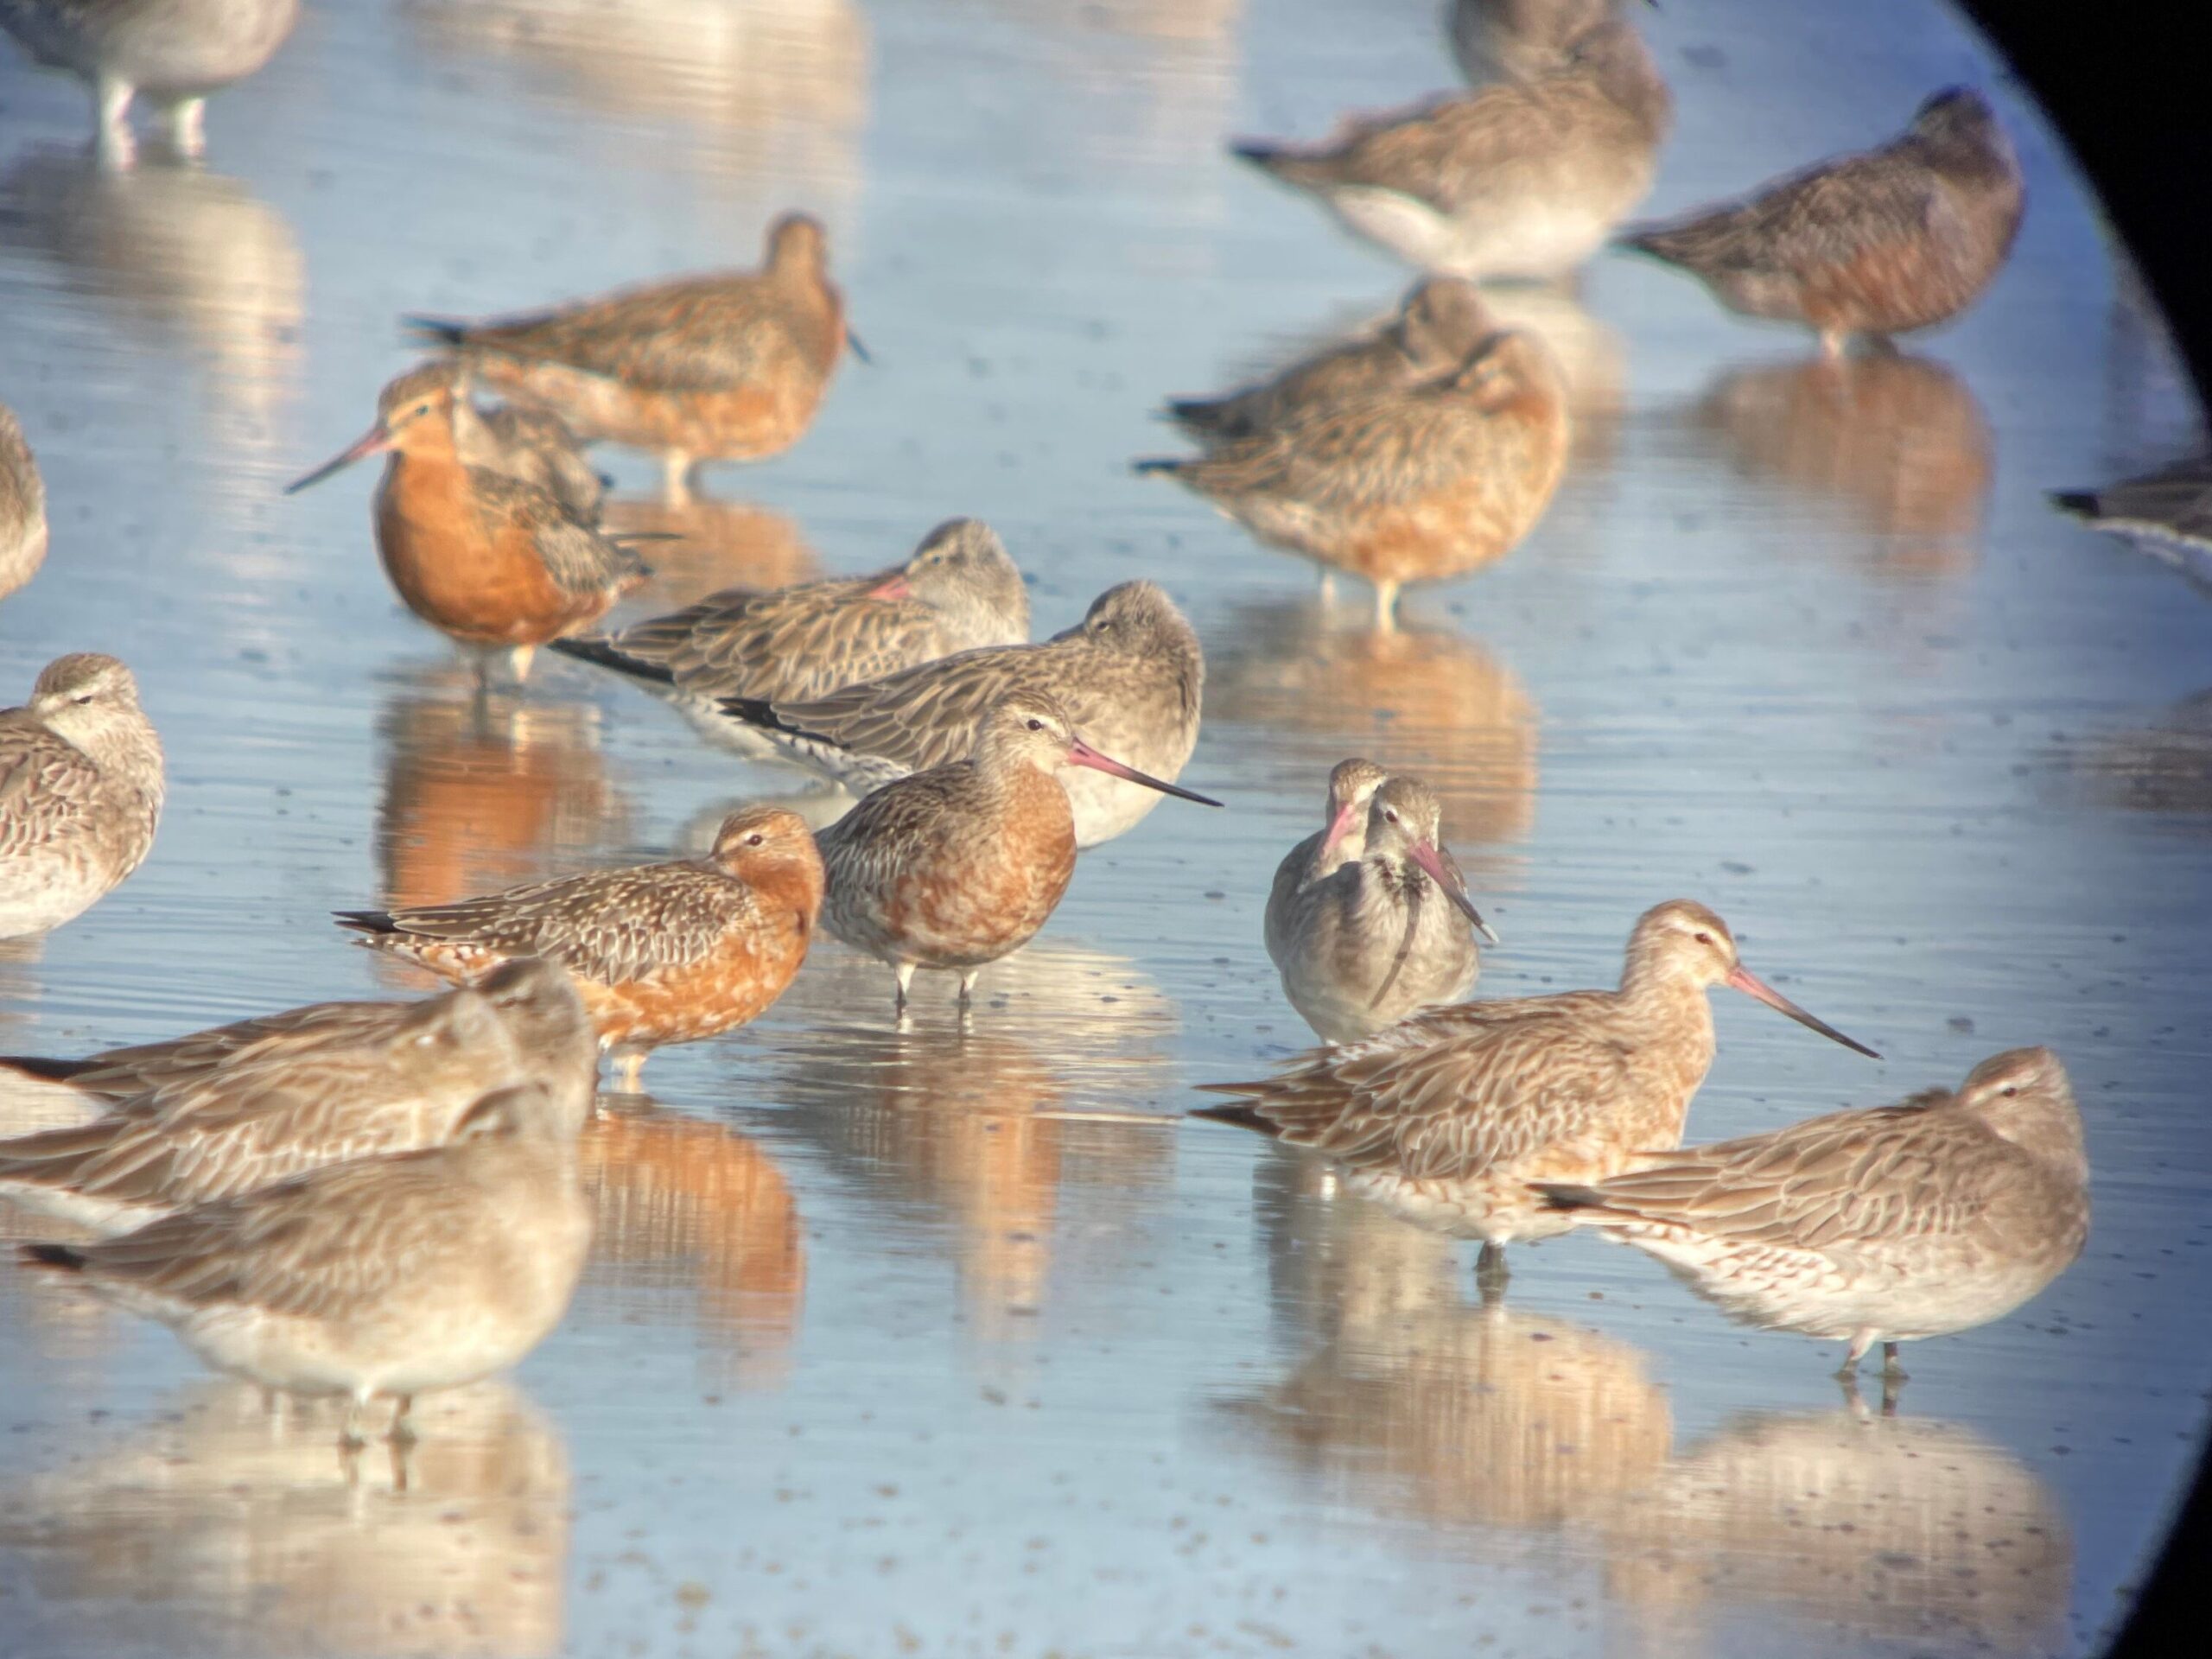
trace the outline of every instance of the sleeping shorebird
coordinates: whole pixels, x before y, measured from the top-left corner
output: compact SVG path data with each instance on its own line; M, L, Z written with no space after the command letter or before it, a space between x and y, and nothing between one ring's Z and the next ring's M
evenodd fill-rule
M1166 474L1213 503L1264 543L1359 576L1375 587L1377 627L1392 627L1401 585L1464 575L1503 557L1529 533L1546 510L1566 468L1570 420L1564 384L1548 353L1533 337L1510 331L1489 335L1457 370L1410 389L1349 395L1190 460L1140 460L1135 471Z
M903 564L870 575L809 582L770 591L721 593L675 613L640 622L611 635L556 641L560 653L608 668L674 703L716 742L737 741L745 753L772 753L761 739L739 740L741 728L721 715L718 700L727 696L770 699L812 697L969 649L1025 643L1029 632L1029 600L1020 575L995 533L980 520L960 518L932 529Z
M126 665L112 657L84 652L56 658L39 673L28 704L0 711L0 940L43 932L76 918L134 873L151 849L164 797L163 757L157 734L139 705L136 680Z
M43 561L49 542L43 482L16 415L5 404L0 402L0 599L24 586Z
M791 447L809 427L849 336L841 294L827 277L827 234L817 219L789 213L771 226L762 270L677 278L532 315L480 322L415 318L408 324L438 346L456 352L467 375L505 397L554 410L585 442L607 441L661 453L667 493L674 499L688 494L694 468L704 460L758 460Z
M1478 1271L1487 1285L1503 1282L1503 1245L1562 1232L1573 1223L1545 1204L1531 1182L1596 1182L1631 1166L1638 1154L1678 1145L1688 1106L1715 1052L1708 989L1725 983L1857 1052L1879 1058L1773 990L1741 965L1729 927L1707 906L1678 899L1648 910L1631 932L1618 989L1463 1003L1417 1014L1360 1043L1309 1052L1267 1081L1204 1086L1207 1091L1243 1096L1238 1105L1203 1109L1193 1115L1258 1130L1290 1145L1314 1148L1344 1166L1347 1185L1423 1224L1484 1242Z
M34 1243L21 1248L25 1264L73 1276L107 1300L167 1325L209 1365L285 1393L348 1398L342 1444L359 1445L362 1412L373 1396L394 1397L391 1439L406 1441L413 1395L471 1382L515 1364L547 1335L567 1310L591 1237L591 1212L577 1174L577 1128L539 1085L524 1085L487 1095L470 1108L445 1145L321 1166L240 1195L189 1208L118 1237L86 1244Z
M1432 276L1408 291L1393 318L1378 328L1368 329L1296 362L1262 384L1217 398L1171 400L1166 411L1191 435L1205 445L1239 439L1345 397L1374 391L1402 391L1455 370L1497 326L1478 288L1460 278Z
M2212 457L2198 456L2093 491L2055 492L2049 498L2054 506L2100 531L2124 537L2144 550L2175 564L2202 582L2212 584Z
M1465 893L1464 879L1440 842L1441 803L1427 785L1402 775L1370 785L1363 832L1356 846L1324 873L1317 873L1344 842L1334 836L1336 823L1351 816L1373 762L1344 762L1332 777L1332 804L1338 801L1339 776L1350 766L1348 797L1309 859L1297 863L1311 840L1294 851L1278 872L1265 920L1267 944L1288 1000L1325 1044L1358 1042L1423 1008L1460 1001L1473 989L1480 970L1474 934L1497 942Z
M92 89L98 153L108 162L128 166L137 152L129 121L130 105L140 92L165 105L174 146L184 157L199 158L205 151L204 107L207 95L260 70L284 42L296 22L299 0L0 0L0 29L16 36L40 63L73 73Z
M646 569L629 550L575 515L554 494L533 483L468 459L462 452L462 430L480 419L446 369L437 365L404 376L385 390L375 425L352 446L286 486L286 494L297 493L369 454L390 452L372 505L378 551L388 576L410 611L452 638L479 651L509 650L518 679L524 676L537 646L594 623L645 578Z
M1630 0L1449 0L1445 27L1452 54L1467 81L1477 87L1496 82L1527 84L1571 64L1577 42L1593 31L1622 17L1633 8Z
M834 936L891 965L896 976L896 1010L903 1014L917 967L958 971L960 1005L967 1007L980 968L1019 949L1037 933L1064 897L1073 872L1077 848L1072 809L1060 777L1063 767L1089 768L1150 790L1213 806L1220 804L1137 771L1094 749L1077 734L1059 700L1034 689L1008 694L983 715L969 757L893 781L868 795L818 837L827 881L822 922Z
M1121 583L1095 599L1082 622L1041 644L973 650L804 701L723 698L722 713L763 734L777 753L861 794L901 777L963 759L972 753L984 714L1015 691L1036 690L1058 699L1077 731L1154 779L1176 779L1196 745L1205 668L1198 637L1169 597L1152 582ZM1161 798L1154 790L1087 772L1063 776L1072 809L1078 849L1098 845L1134 828Z
M2063 1066L2048 1048L2001 1052L1976 1066L1956 1092L1932 1090L1894 1107L1842 1111L1732 1141L1637 1157L1599 1181L1539 1184L1548 1202L1569 1221L1594 1225L1657 1256L1700 1294L1747 1323L1849 1344L1840 1376L1849 1378L1876 1341L1883 1343L1885 1374L1901 1379L1899 1343L1967 1330L2003 1316L2038 1294L2080 1255L2089 1228L2088 1170L2079 1112Z
M1878 149L1833 160L1764 186L1744 200L1628 232L1622 244L1684 269L1704 283L1726 308L1745 316L1802 323L1818 332L1824 352L1839 355L1851 335L1891 336L1934 326L1963 312L1989 286L2011 251L2024 208L2024 181L2013 148L1986 99L1970 89L1953 86L1927 99L1903 135Z
M477 1099L502 1087L531 1083L544 1087L572 1135L590 1113L597 1054L590 1020L563 970L532 958L504 966L487 977L484 992L465 988L410 1007L353 1041L282 1046L263 1058L228 1064L187 1082L169 1081L86 1123L0 1142L0 1197L114 1235L194 1205L234 1196L321 1165L443 1144Z
M810 831L797 815L774 807L751 807L728 816L706 858L586 873L440 906L339 913L340 925L362 931L365 944L461 982L514 956L541 956L569 969L593 1020L601 1047L615 1056L619 1088L634 1093L646 1052L660 1045L699 1040L750 1021L776 1001L804 962L823 898L823 868Z
M1650 188L1658 148L1671 124L1671 99L1648 49L1625 18L1608 17L1579 38L1559 66L1531 81L1500 83L1382 117L1347 118L1331 142L1305 149L1262 143L1238 143L1233 152L1283 182L1312 194L1350 228L1423 270L1478 279L1558 277L1587 259Z
M22 1056L0 1056L0 1066L23 1076L65 1084L103 1105L114 1105L156 1091L185 1090L247 1066L298 1064L365 1044L381 1044L421 1013L424 1003L393 1001L340 1001L312 1004L194 1032L177 1038L120 1047L75 1059ZM474 980L470 988L493 1007L508 1029L548 1069L533 1075L550 1087L560 1089L553 1067L567 1033L559 1013L567 1004L550 988L550 964L524 957ZM595 1053L583 1068L586 1093L578 1110L587 1107Z

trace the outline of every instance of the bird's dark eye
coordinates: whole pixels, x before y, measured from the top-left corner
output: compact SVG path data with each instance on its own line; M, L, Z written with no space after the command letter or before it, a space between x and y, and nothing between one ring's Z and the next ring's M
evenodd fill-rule
M1694 934L1694 938L1697 942L1709 944L1713 942L1710 934L1705 931L1699 931Z
M1027 721L1027 729L1033 731L1040 731L1044 729L1044 723L1041 719L1032 717Z
M765 837L760 834L756 832L747 836L747 844L752 846L759 846L764 843Z
M2006 1085L2001 1091L2003 1096L2008 1097L2017 1096L2018 1090L2017 1086L2012 1085Z
M74 696L72 700L73 703L79 706L89 705L95 701L94 694L87 693Z
M1399 823L1399 816L1395 810L1386 809L1384 815L1386 821L1394 823Z

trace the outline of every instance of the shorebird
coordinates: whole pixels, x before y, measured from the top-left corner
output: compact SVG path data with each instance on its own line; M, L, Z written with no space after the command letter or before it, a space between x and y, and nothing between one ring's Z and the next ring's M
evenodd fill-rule
M73 919L134 873L151 849L164 797L163 756L156 733L139 705L136 680L125 664L110 656L83 652L56 658L39 673L28 704L0 711L0 940L42 932Z
M105 1105L115 1105L157 1093L166 1098L245 1068L301 1064L363 1046L379 1046L421 1016L427 1005L420 1001L340 1001L312 1004L205 1029L173 1039L112 1049L77 1059L20 1056L0 1057L0 1065L31 1077L62 1083ZM534 1070L531 1076L556 1091L556 1104L581 1114L588 1109L596 1052L577 1050L567 1011L574 988L554 965L525 957L494 969L469 986L474 994L491 1004Z
M1023 580L995 533L980 520L958 518L933 528L903 564L870 575L809 582L766 592L734 590L608 635L556 641L561 653L604 666L678 705L701 729L721 742L740 730L720 714L718 699L732 696L766 699L812 697L967 650L1025 643L1029 632L1029 602ZM746 752L772 753L757 737Z
M1971 1329L2006 1314L2043 1290L2081 1254L2089 1226L2088 1170L2079 1112L2063 1066L2048 1048L2000 1052L1976 1066L1956 1091L1929 1090L1896 1106L1843 1111L1727 1142L1635 1157L1602 1180L1538 1184L1548 1202L1568 1221L1594 1225L1657 1256L1699 1293L1745 1322L1849 1344L1840 1376L1851 1376L1876 1341L1883 1343L1885 1373L1900 1376L1899 1343Z
M1285 856L1275 873L1263 919L1267 948L1280 966L1281 951L1287 944L1294 910L1305 894L1344 864L1360 857L1365 847L1369 803L1389 773L1376 763L1359 757L1340 761L1331 772L1322 828L1301 840Z
M339 913L340 925L362 931L364 943L461 982L514 956L541 956L569 969L597 1030L601 1046L615 1056L620 1088L634 1093L646 1052L658 1046L701 1039L751 1021L779 997L804 961L823 896L823 871L812 835L798 816L779 808L751 807L729 815L705 858L586 873L440 906Z
M1484 1242L1478 1270L1487 1284L1503 1283L1506 1243L1554 1236L1573 1224L1535 1192L1531 1182L1595 1182L1631 1166L1637 1154L1679 1144L1687 1109L1715 1052L1708 988L1727 984L1859 1053L1879 1057L1782 996L1742 966L1728 925L1706 906L1676 899L1645 912L1630 934L1618 989L1464 1003L1418 1014L1363 1042L1306 1053L1268 1081L1205 1085L1205 1091L1242 1096L1238 1104L1195 1112L1321 1152L1343 1166L1347 1185L1423 1224Z
M1033 689L1010 693L983 715L969 756L894 781L869 794L818 837L827 881L822 922L832 935L891 965L896 976L896 1010L903 1014L917 967L958 971L960 1003L968 1006L979 969L1020 948L1036 934L1063 898L1072 875L1077 848L1072 809L1058 775L1064 767L1088 768L1153 791L1214 806L1220 803L1152 777L1094 749L1077 734L1058 699Z
M40 64L73 73L92 90L98 151L105 161L127 166L136 156L128 111L139 92L164 105L176 150L195 159L205 151L204 107L207 95L260 70L286 41L297 19L298 0L0 0L0 29L14 35Z
M1197 741L1205 667L1198 637L1167 594L1148 581L1121 583L1095 599L1082 622L1041 644L972 650L804 701L722 698L721 711L765 734L779 753L861 794L906 775L963 759L972 753L984 714L1015 691L1038 690L1057 698L1087 739L1155 779L1178 779ZM1159 793L1119 779L1084 773L1064 778L1073 813L1077 849L1089 849L1128 831L1158 804Z
M1332 774L1332 827L1293 851L1278 872L1266 915L1266 942L1288 1000L1325 1044L1352 1043L1367 1038L1422 1008L1460 1001L1473 989L1480 969L1474 934L1497 942L1466 893L1464 879L1440 841L1441 805L1433 791L1416 779L1396 775L1372 783L1373 763L1352 760ZM1335 826L1363 810L1357 804L1362 785L1368 791L1363 835L1344 856ZM1339 779L1349 786L1343 806L1338 806Z
M168 1082L88 1123L0 1142L0 1197L114 1235L198 1204L232 1197L321 1165L443 1144L477 1099L500 1088L524 1084L542 1085L572 1135L591 1111L596 1046L589 1020L565 972L535 958L503 967L491 992L464 988L406 1007L402 1017L350 1042L275 1046L279 1052L226 1065L189 1082Z
M1576 44L1592 31L1619 20L1632 8L1629 0L1449 0L1445 28L1455 60L1471 86L1499 82L1527 84L1571 63Z
M1286 183L1312 194L1350 228L1422 270L1474 278L1554 278L1592 255L1651 187L1656 150L1671 124L1671 99L1651 57L1630 22L1610 16L1578 38L1558 67L1530 81L1498 84L1381 117L1345 118L1331 141L1309 149L1265 143L1238 143L1233 153Z
M1837 158L1762 187L1745 199L1628 232L1622 244L1690 271L1729 309L1751 317L1801 323L1815 330L1827 353L1839 355L1852 335L1890 336L1929 327L1963 312L1989 286L2012 248L2024 212L2024 179L2012 145L1987 102L1972 89L1952 86L1928 99L1902 136L1877 149Z
M1497 327L1476 286L1456 277L1431 277L1408 291L1394 317L1380 327L1364 330L1299 361L1262 384L1217 398L1170 400L1166 411L1191 435L1205 445L1241 438L1345 397L1372 391L1402 391L1456 369Z
M467 376L514 400L552 409L586 442L607 441L661 453L667 493L677 499L688 493L694 468L704 460L757 460L790 448L808 429L849 336L841 293L827 278L827 234L817 219L788 213L770 227L763 269L678 278L527 315L479 322L410 317L409 326L442 348L455 351Z
M372 504L378 546L387 575L410 610L450 637L479 651L508 649L518 679L525 676L535 647L597 621L647 575L634 553L573 514L557 497L535 484L469 460L462 452L462 431L479 418L447 371L433 369L406 375L385 390L375 425L354 444L286 486L286 494L297 493L371 454L391 454Z
M44 487L33 455L15 413L3 403L0 403L0 598L24 586L42 563L49 543Z
M558 416L550 410L509 404L480 410L467 393L458 364L449 358L423 363L395 378L378 392L378 421L387 424L408 405L429 397L435 406L449 406L454 449L463 466L485 468L536 486L555 499L574 518L597 528L607 484L586 457L582 444Z
M2053 505L2096 529L2124 537L2139 548L2178 566L2205 582L2212 583L2212 457L2198 456L2093 491L2053 492L2049 497Z
M413 1395L471 1382L515 1364L548 1334L568 1308L592 1233L590 1211L577 1175L576 1129L540 1086L527 1085L488 1095L473 1105L444 1146L325 1166L245 1193L188 1209L120 1236L88 1244L33 1243L21 1248L25 1264L71 1275L108 1300L170 1326L207 1364L285 1393L348 1398L342 1444L359 1444L362 1413L372 1397L394 1397L391 1439L407 1440Z
M1417 386L1346 396L1189 460L1140 460L1136 472L1166 474L1208 499L1263 542L1365 579L1374 586L1377 627L1393 626L1398 591L1404 582L1444 579L1479 569L1512 550L1542 516L1565 470L1571 425L1564 384L1548 353L1532 337L1508 330L1486 337L1457 369Z

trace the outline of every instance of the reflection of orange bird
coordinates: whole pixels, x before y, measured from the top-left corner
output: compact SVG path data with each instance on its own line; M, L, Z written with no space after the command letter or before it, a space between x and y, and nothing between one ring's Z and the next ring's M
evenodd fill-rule
M391 908L435 904L532 877L550 867L572 865L593 847L626 839L629 803L609 782L597 744L597 711L590 707L531 702L500 691L474 700L465 692L468 672L448 664L423 677L385 703L378 725L386 752L377 835L382 899Z
M629 602L628 614L687 606L730 587L772 590L819 576L819 559L796 519L752 503L695 498L677 503L633 498L607 500L604 518L608 530L631 538L664 537L651 549L652 575Z
M583 1180L597 1207L597 1243L588 1280L625 1287L662 1283L672 1270L696 1288L702 1332L710 1341L738 1351L736 1384L750 1388L774 1387L785 1378L803 1304L806 1274L804 1236L795 1199L779 1167L758 1142L719 1124L667 1113L607 1112L587 1127L579 1148Z
M1697 406L1698 422L1719 436L1735 467L1810 499L1838 505L1870 534L1870 564L1875 575L1909 580L1961 576L1978 561L1982 517L1993 470L1993 439L1977 400L1963 381L1935 360L1879 351L1853 357L1738 368L1712 384Z

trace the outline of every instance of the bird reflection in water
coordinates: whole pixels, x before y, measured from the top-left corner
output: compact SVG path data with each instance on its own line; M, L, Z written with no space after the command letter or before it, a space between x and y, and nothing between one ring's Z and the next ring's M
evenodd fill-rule
M1657 1656L1700 1650L1713 1641L1712 1624L1782 1613L1835 1639L1903 1644L1914 1652L1964 1651L2018 1656L2063 1650L2074 1573L2073 1540L2057 1498L2035 1473L2010 1453L1955 1423L1872 1414L1854 1396L1844 1410L1803 1414L1750 1414L1733 1420L1672 1460L1656 1480L1599 1516L1611 1599L1636 1630L1629 1650ZM1786 1651L1791 1643L1763 1621L1764 1651Z
M714 593L730 588L769 589L816 579L823 574L817 554L797 521L784 514L745 501L714 499L694 493L688 500L677 504L650 498L610 498L605 504L604 529L613 535L665 537L640 549L652 573L601 631L611 631L631 620L686 607Z
M1538 774L1539 710L1516 674L1480 644L1452 632L1414 621L1387 633L1368 628L1364 616L1311 602L1239 606L1208 649L1207 719L1213 727L1260 726L1276 739L1283 763L1324 780L1331 766L1348 754L1369 754L1385 765L1404 764L1438 793L1454 848L1471 886L1498 891L1521 861L1489 849L1525 840L1533 827Z
M92 1297L42 1295L20 1272L0 1273L0 1328L26 1334L32 1347L46 1360L81 1362L115 1347L126 1322ZM96 1116L103 1105L67 1084L41 1079L8 1066L0 1066L0 1141L82 1124ZM71 1242L92 1234L0 1198L0 1255L12 1256L14 1244L54 1238ZM19 996L18 953L38 940L0 942L0 1044L13 1051L25 1046L19 1033L12 1031L7 1010L14 1004L35 1005L35 996Z
M1878 348L1848 358L1739 367L1722 374L1704 393L1694 416L1737 471L1841 511L1866 537L1867 569L1876 576L1903 581L1947 579L1966 575L1979 562L1983 516L1994 466L1993 438L1978 401L1962 380L1933 359Z
M761 1028L775 1076L763 1094L791 1106L791 1132L822 1144L850 1176L946 1233L970 1332L988 1344L1029 1338L1052 1291L1055 1239L1070 1193L1090 1187L1123 1192L1157 1185L1171 1174L1174 1153L1173 1122L1129 1121L1171 1088L1174 1006L1129 962L1059 942L1037 944L1006 960L982 1001L988 1007L972 1027L918 1021L912 1030L848 1026L851 1009L879 1005L880 967L871 960L825 941L778 1012L801 1014L801 1025ZM1087 1241L1081 1272L1108 1279L1119 1268L1110 1237ZM823 1042L823 1026L836 1024L835 1043Z
M541 877L554 868L574 868L591 849L626 841L632 810L627 798L609 781L599 745L600 711L594 707L528 698L509 689L482 691L467 664L442 663L409 674L386 697L378 724L385 770L376 831L382 900L387 907L442 903Z
M120 320L142 330L153 353L184 355L209 372L199 423L225 446L259 459L293 442L287 421L279 417L290 403L303 358L301 334L305 295L305 262L285 216L235 181L195 168L146 166L123 173L105 171L79 153L45 150L19 160L0 182L0 214L11 245L35 249L60 266L72 289L106 302Z
M743 1390L779 1388L788 1376L805 1289L807 1250L797 1203L779 1168L760 1143L721 1124L664 1111L604 1111L586 1128L580 1144L580 1165L598 1217L594 1252L586 1270L585 1294L597 1288L630 1293L679 1285L696 1292L697 1324L718 1384Z
M1670 1408L1643 1351L1609 1335L1543 1314L1462 1300L1463 1272L1454 1240L1405 1225L1382 1207L1337 1190L1328 1173L1307 1162L1268 1157L1258 1167L1255 1207L1268 1266L1274 1320L1292 1345L1319 1344L1282 1382L1256 1395L1219 1401L1217 1408L1249 1428L1269 1452L1332 1491L1349 1490L1363 1505L1433 1523L1557 1531L1604 1500L1643 1487L1663 1470L1673 1433Z
M552 1655L563 1643L572 1476L558 1431L513 1387L489 1382L426 1398L417 1413L424 1439L398 1460L375 1451L348 1460L333 1452L335 1405L272 1418L250 1387L211 1382L189 1389L126 1440L73 1453L63 1467L14 1482L0 1500L0 1575L33 1592L10 1600L9 1641L47 1655L205 1651L237 1655Z
M2212 689L2183 700L2151 724L2093 736L2054 753L2053 763L2094 798L2122 810L2201 818L2212 830Z
M857 181L868 98L868 31L862 9L853 0L410 0L401 10L424 46L439 55L486 60L512 67L522 93L569 114L578 109L620 118L613 124L579 123L574 131L580 143L596 131L629 143L634 121L676 124L681 142L670 154L713 175L740 181L799 183L811 194Z

